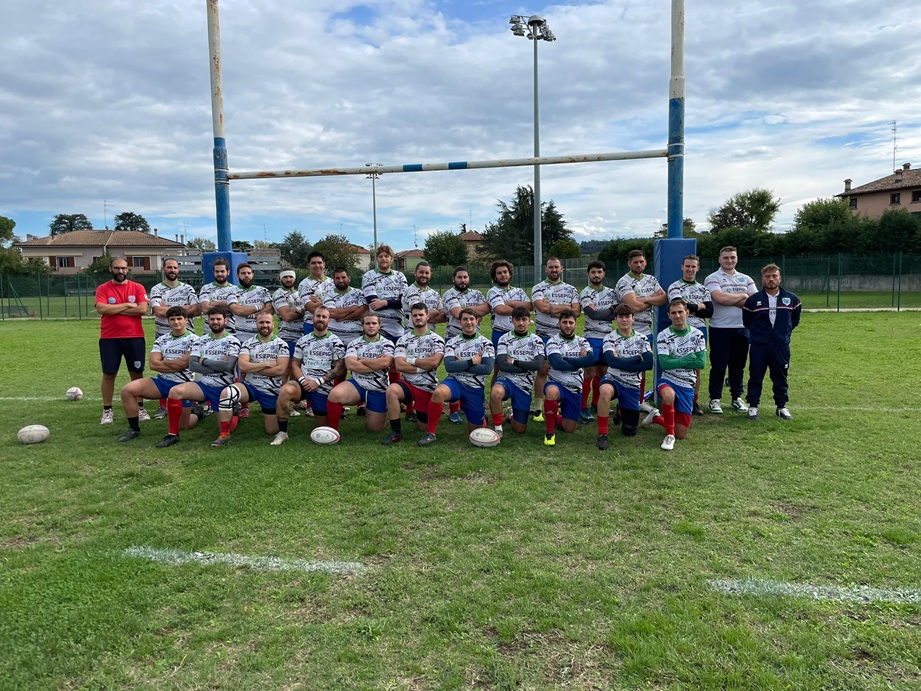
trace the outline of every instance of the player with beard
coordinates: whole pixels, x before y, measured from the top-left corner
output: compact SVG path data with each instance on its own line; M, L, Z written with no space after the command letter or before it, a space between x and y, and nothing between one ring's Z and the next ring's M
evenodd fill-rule
M604 285L606 267L603 261L593 260L587 264L587 273L589 284L580 294L580 302L586 315L583 335L592 346L595 361L594 365L585 369L585 384L583 388L580 416L580 421L587 423L593 421L594 417L588 406L589 394L591 394L593 407L597 410L600 381L607 371L607 365L603 351L603 341L611 332L611 325L618 302L615 291Z
M277 447L288 439L288 405L307 398L315 414L318 426L328 425L327 411L328 396L336 380L345 375L345 346L339 338L328 331L330 314L327 308L321 306L314 309L312 331L297 340L290 366L294 377L282 386L277 402L278 432L270 444Z
M381 245L376 250L377 268L369 270L362 276L362 289L371 313L378 315L380 322L380 333L394 344L404 332L402 305L402 297L407 287L407 280L402 272L392 270L393 252L392 248L386 245Z
M407 420L410 420L411 405L419 412L413 416L421 429L426 429L431 396L437 384L437 370L443 359L445 344L444 339L433 330L428 320L430 312L428 305L420 300L410 308L412 330L405 333L397 342L394 353L394 365L402 375L402 380L390 384L386 391L387 412L391 431L390 435L382 440L382 444L389 445L402 440L401 403L405 403L407 408Z
M427 310L427 323L430 330L435 331L435 324L446 322L446 315L442 298L436 290L430 287L430 282L432 274L431 265L426 261L420 261L414 271L415 282L407 287L401 299L403 312L407 320L411 323L411 311L413 306L420 302L425 303Z
M687 255L682 262L682 278L672 283L668 288L667 292L669 301L680 297L687 302L689 311L688 324L700 330L707 340L707 328L705 320L713 316L713 303L710 291L696 280L699 269L699 258L695 255ZM693 414L698 416L703 415L703 411L698 402L700 382L699 370L695 390L693 408Z
M279 318L278 336L289 345L289 353L293 358L294 346L304 333L304 309L299 298L298 291L295 287L296 273L292 267L285 266L280 273L279 278L281 286L272 294L272 302L274 310Z
M199 292L199 306L202 314L207 314L212 307L222 306L228 309L228 317L225 328L228 333L234 334L236 330L235 320L229 309L229 300L237 291L237 286L229 282L230 264L225 258L217 257L212 266L213 281L202 286Z
M189 369L198 374L198 381L178 384L169 391L167 406L168 410L169 432L158 446L165 447L178 443L180 427L190 429L206 416L204 406L193 407L186 423L182 425L183 401L209 403L211 411L219 410L220 396L224 388L234 383L238 358L240 350L240 344L236 337L226 331L226 324L229 314L225 307L218 305L210 308L206 315L207 333L197 339L190 354ZM235 428L237 420L235 415L231 422L231 431Z
M166 258L163 262L163 281L152 288L149 295L149 302L151 310L155 318L155 337L158 338L171 331L166 315L170 307L177 306L183 307L188 317L187 327L191 332L195 333L193 318L199 314L199 300L195 290L191 285L178 280L179 268L178 260L172 258ZM162 398L153 418L162 419L167 416L166 399Z
M476 332L480 331L479 322L490 310L489 304L482 292L476 289L470 289L470 279L467 267L459 266L454 269L452 280L455 286L444 293L443 300L448 320L445 337L447 341L461 334L460 313L465 309L472 309L477 318ZM453 401L449 407L449 420L454 424L459 424L463 422L460 415L460 401Z
M579 424L580 401L583 384L583 368L589 366L596 361L590 344L585 338L575 335L577 316L575 311L566 309L559 314L559 332L546 342L546 356L549 363L548 379L544 393L544 411L546 430L544 445L555 446L555 434L558 427L569 433L573 433Z
M218 416L220 435L211 445L216 448L230 442L234 407L255 400L260 404L264 418L265 431L273 436L279 431L276 411L278 394L282 384L282 377L289 366L288 345L280 338L273 336L274 320L272 312L264 311L255 315L257 334L242 344L238 361L239 370L246 380L226 386L221 393Z
M101 386L103 409L100 424L111 424L114 420L112 405L116 377L123 357L126 363L131 381L142 379L146 352L146 345L141 317L147 313L148 300L144 286L127 279L128 265L124 258L116 257L111 262L109 269L112 278L98 287L95 294L95 309L101 315L99 349L103 375ZM151 418L140 403L139 419L143 421Z
M362 291L350 286L350 276L348 270L343 267L337 267L333 273L333 284L325 286L321 294L323 306L329 310L330 316L329 331L337 336L345 345L362 335L362 317L369 310Z
M545 358L545 350L543 340L535 334L529 334L530 318L530 309L522 306L517 306L512 309L511 319L514 329L499 339L496 355L496 369L501 373L492 384L490 394L490 408L495 431L502 437L504 417L502 409L503 400L511 399L512 415L511 419L513 431L520 434L525 432L530 413L535 375L542 368Z
M274 313L272 302L272 296L266 288L254 285L254 272L250 264L242 263L237 268L238 289L228 301L228 306L231 312L237 317L236 325L237 337L243 343L257 334L256 315L262 312Z
M303 334L305 335L311 332L313 323L312 316L315 309L322 305L321 293L332 284L332 280L325 275L326 264L324 255L317 251L313 251L307 256L310 275L303 279L298 286L298 295L303 317Z
M490 268L490 275L494 285L487 291L486 298L491 310L491 340L498 353L498 344L501 337L513 330L512 316L513 310L517 307L525 308L530 312L532 308L532 303L523 289L511 286L513 275L513 265L505 260L500 260L493 263ZM496 368L493 373L493 383L496 379L499 361L497 357Z

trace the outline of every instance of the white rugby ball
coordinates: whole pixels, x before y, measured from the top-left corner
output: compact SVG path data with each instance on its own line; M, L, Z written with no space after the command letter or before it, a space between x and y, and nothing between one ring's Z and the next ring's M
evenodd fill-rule
M497 446L502 438L491 428L482 427L477 428L470 432L469 439L473 445L484 448Z
M20 429L17 436L20 442L24 444L34 444L42 442L49 438L50 432L48 428L42 425L29 425Z
M311 430L310 437L313 442L319 444L336 444L340 439L340 434L338 430L328 426L319 426Z
M66 397L70 400L78 400L82 399L83 395L83 391L78 387L70 387L66 392Z

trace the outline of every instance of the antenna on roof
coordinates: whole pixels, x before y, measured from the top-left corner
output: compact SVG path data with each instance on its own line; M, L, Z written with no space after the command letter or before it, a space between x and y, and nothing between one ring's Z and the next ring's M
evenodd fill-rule
M896 155L899 148L897 144L897 122L894 120L889 123L891 127L892 138L893 146L893 158L892 169L894 172L896 165Z
M416 228L415 224L413 225L414 233L414 246L417 250L418 248L418 244Z

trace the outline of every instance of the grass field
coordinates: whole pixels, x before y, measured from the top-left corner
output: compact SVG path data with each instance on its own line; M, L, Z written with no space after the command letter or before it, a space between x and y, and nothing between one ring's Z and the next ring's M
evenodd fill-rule
M766 415L754 424L737 415L696 418L689 437L670 454L660 451L661 429L625 441L613 426L610 450L596 451L594 425L557 438L555 448L543 447L539 425L491 450L470 447L464 431L443 421L436 446L384 448L352 415L343 422L343 443L328 449L309 444L305 418L293 419L289 444L270 448L258 414L243 422L230 447L216 451L207 445L216 434L211 420L165 452L152 447L165 431L165 421L144 423L142 438L128 445L115 442L125 427L120 409L113 427L99 427L97 323L8 321L0 325L0 458L0 688L277 688L918 689L921 682L921 513L916 359L921 314L806 314L793 346L791 424ZM17 443L15 430L30 422L48 425L50 440L28 448ZM62 393L72 384L84 388L86 400L68 403Z

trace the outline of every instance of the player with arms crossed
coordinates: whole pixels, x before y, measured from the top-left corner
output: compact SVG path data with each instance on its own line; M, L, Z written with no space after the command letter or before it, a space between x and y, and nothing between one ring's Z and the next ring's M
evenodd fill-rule
M211 445L217 448L230 442L233 415L235 406L245 404L253 400L257 401L262 409L266 434L274 435L279 431L276 413L277 399L282 383L282 378L289 365L288 345L281 339L273 336L274 324L273 314L265 310L255 315L257 334L242 344L238 361L240 372L247 380L227 386L221 393L218 417L220 434Z
M167 403L169 426L169 432L158 446L165 447L179 442L179 430L192 428L205 416L203 406L194 406L187 421L182 425L183 401L208 402L212 411L218 411L222 391L235 381L236 367L241 345L236 337L226 332L226 324L229 314L225 306L215 305L209 309L206 318L207 332L196 340L190 355L189 369L198 374L198 381L178 384L170 389ZM236 425L232 421L231 430Z
M428 318L430 311L427 304L420 301L412 306L410 312L412 330L407 332L397 341L394 354L394 364L402 379L389 385L386 392L387 411L391 430L390 434L382 440L382 444L389 445L402 440L401 403L406 403L408 420L410 416L410 404L418 411L415 417L420 429L427 429L428 412L432 394L438 382L436 372L444 357L445 340L430 328Z
M338 337L328 331L330 318L328 309L320 305L313 313L312 331L299 339L296 343L290 367L293 377L282 386L277 403L278 431L270 445L279 446L288 439L288 405L308 398L319 426L328 425L327 415L328 397L336 380L345 375L345 346Z
M479 316L473 308L462 308L460 314L461 334L449 339L445 346L444 366L449 376L434 389L429 407L427 432L418 442L418 446L427 446L436 441L437 428L444 402L461 401L470 431L483 426L485 413L484 404L485 377L492 371L494 363L494 350L491 341L478 332Z
M156 339L150 354L150 368L159 373L156 377L133 380L121 389L121 400L130 428L119 438L119 442L128 442L140 436L138 398L157 400L167 396L171 388L182 382L191 382L194 378L193 372L188 368L190 355L197 338L195 334L187 329L187 319L185 311L182 307L177 306L167 309L167 318L170 325L170 332ZM187 424L189 408L181 411ZM165 440L156 446L163 447L172 445Z
M448 321L445 337L447 341L462 333L460 318L462 309L472 309L477 317L477 333L480 329L479 322L490 310L489 304L482 292L476 289L470 289L470 279L468 270L466 266L456 266L452 276L454 287L446 291L443 297L444 305ZM460 413L460 400L451 402L449 409L449 421L454 424L459 424L463 423Z
M687 303L681 297L669 302L668 314L673 325L659 332L656 341L656 349L661 375L657 388L662 407L661 413L654 408L643 421L644 427L654 422L665 429L666 435L661 445L662 450L670 451L674 449L676 439L685 439L691 424L694 387L698 373L706 364L706 342L701 331L688 325Z
M544 389L544 411L546 430L544 445L554 446L557 426L567 432L572 434L578 426L583 380L583 368L589 366L596 361L590 343L583 337L575 335L577 316L574 310L563 310L559 317L559 332L547 341L545 351L549 366L548 380Z
M607 366L602 346L606 336L611 333L611 323L614 318L614 309L618 303L615 291L605 286L604 281L606 268L604 262L597 260L588 262L587 268L588 286L582 290L579 297L585 319L583 335L591 345L596 362L590 367L585 368L585 383L583 387L580 417L580 421L588 423L595 419L588 407L589 396L591 393L593 406L597 411L600 381L606 372Z
M310 275L303 279L298 286L298 296L303 317L303 335L309 334L313 327L313 320L312 316L315 309L323 304L321 295L333 282L325 273L326 264L324 255L318 251L311 251L307 257Z
M603 342L602 351L608 368L601 381L599 389L597 446L600 451L608 448L609 415L612 398L617 398L620 411L621 429L624 436L631 437L636 435L639 424L641 397L641 384L643 373L653 368L652 348L646 336L637 333L633 328L634 320L633 311L628 305L622 304L614 308L617 329L607 334Z
M363 335L346 345L345 360L346 369L351 373L351 378L335 386L329 394L327 405L328 426L338 430L344 405L366 404L367 429L377 433L385 428L387 420L387 406L385 393L389 384L388 373L393 364L395 347L393 342L381 335L381 319L377 314L369 313L362 318Z
M525 433L530 414L535 376L542 369L545 359L545 350L543 340L535 334L528 333L531 320L530 309L522 306L515 306L512 311L511 318L513 329L499 339L496 354L496 364L499 374L492 385L490 393L490 407L494 429L501 438L503 431L504 415L502 409L503 401L510 399L512 411L511 422L513 431L519 434Z
M517 307L523 307L530 312L533 306L524 290L511 285L513 274L513 265L508 260L500 260L492 263L490 270L490 275L494 285L487 291L486 299L489 304L491 313L491 340L498 353L498 344L501 337L513 330L512 312ZM493 371L493 381L496 380L498 369ZM495 365L498 367L498 358Z
M682 262L682 278L669 285L667 292L669 301L678 298L684 299L688 304L689 317L688 324L701 331L707 340L707 328L705 320L713 316L713 303L709 290L703 285L696 281L699 268L699 258L695 255L687 255ZM700 382L700 370L698 372L693 405L693 415L703 415L703 411L698 402Z
M235 335L236 328L235 321L232 313L229 309L229 301L234 296L238 289L236 285L229 282L230 268L229 262L221 256L214 260L212 267L213 281L202 286L199 292L199 306L202 314L207 314L212 307L222 306L228 309L228 318L224 329L229 333Z
M430 264L426 261L420 261L414 271L415 282L407 287L401 299L403 312L407 320L411 325L411 311L414 305L421 302L427 306L427 323L430 330L434 331L436 324L446 322L446 316L443 302L440 294L434 289L430 287L430 282L432 273Z

